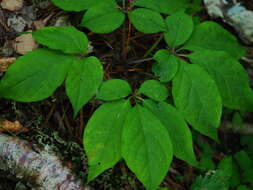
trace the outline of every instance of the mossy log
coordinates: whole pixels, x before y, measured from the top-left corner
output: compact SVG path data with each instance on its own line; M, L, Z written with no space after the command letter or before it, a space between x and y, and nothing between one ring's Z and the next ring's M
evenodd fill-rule
M26 141L21 139L3 134L0 133L0 169L9 172L17 178L25 182L29 186L33 189L40 190L85 190L89 189L83 185L82 180L77 177L70 168L64 166L62 161L51 151L46 147L42 150L33 145Z

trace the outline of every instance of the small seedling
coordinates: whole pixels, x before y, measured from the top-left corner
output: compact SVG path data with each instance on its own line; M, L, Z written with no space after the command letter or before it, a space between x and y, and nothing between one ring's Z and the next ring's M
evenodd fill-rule
M88 181L92 180L107 169L112 167L123 158L126 162L127 166L134 172L139 180L144 184L147 189L156 189L167 173L171 163L173 154L177 157L187 162L192 165L196 165L196 161L192 145L192 140L191 133L182 115L171 105L165 102L169 94L165 85L155 80L147 80L140 86L139 90L130 97L131 89L129 84L122 80L116 79L112 79L103 83L96 98L105 101L94 113L87 124L84 134L84 140L85 150L88 156L89 170ZM135 104L132 106L130 102L133 98Z
M64 26L62 27L46 27L32 33L33 36L37 42L47 47L48 48L40 48L18 58L16 62L12 64L3 78L0 82L0 93L1 97L11 99L22 102L32 102L41 100L51 96L56 89L65 81L66 92L72 104L74 111L74 116L76 116L81 107L85 105L96 93L103 79L103 68L99 60L95 56L86 57L88 45L88 40L85 34L70 26Z

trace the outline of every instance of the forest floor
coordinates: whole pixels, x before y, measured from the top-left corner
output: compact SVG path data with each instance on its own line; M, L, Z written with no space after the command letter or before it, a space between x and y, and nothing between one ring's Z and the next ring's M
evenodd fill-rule
M136 90L142 82L149 78L152 62L151 58L154 52L158 49L166 47L166 44L162 41L150 52L150 47L158 41L162 34L146 35L140 33L129 27L127 22L120 28L113 33L104 35L92 33L85 29L77 26L81 18L79 14L75 13L67 13L62 11L49 3L29 0L25 0L22 8L16 11L12 11L0 8L0 76L3 76L8 65L20 55L37 47L33 40L29 37L25 38L20 37L20 33L38 29L44 26L53 25L61 25L70 24L75 26L87 34L93 48L92 54L98 57L104 65L105 75L105 79L116 78L126 79L131 85ZM81 109L80 113L74 120L71 105L64 91L64 87L60 87L50 98L39 102L29 103L22 103L4 99L0 99L0 118L1 122L8 120L12 122L18 121L23 126L18 130L12 132L18 137L39 145L43 147L47 144L51 145L57 154L59 154L64 162L71 162L73 170L85 181L87 177L87 162L82 143L82 135L84 127L94 111L98 106L98 102L93 100ZM198 175L203 174L207 171L217 169L216 164L226 155L233 155L237 152L246 148L243 142L248 141L250 135L244 135L237 133L235 127L233 130L224 128L219 131L220 145L213 141L194 132L193 133L195 143L194 148L198 158L202 164L202 168L194 168L184 162L174 158L170 171L162 184L163 187L168 187L173 190L189 190L192 183ZM136 178L134 174L129 171L124 163L120 162L117 166L109 170L89 184L94 189L115 190L140 190L144 188ZM246 123L251 126L253 131L253 116L252 113L224 110L223 123L234 123L238 127L242 126ZM29 189L26 184L5 172L0 171L0 190L22 189ZM242 62L250 77L252 87L253 85L253 63ZM198 13L201 20L211 20L204 9ZM230 27L221 22L221 20L215 20L226 28L236 35L235 31ZM253 57L253 47L242 45L248 48L248 57ZM246 1L244 2L249 9L253 10L253 1ZM253 147L253 136L251 141L252 145L247 145ZM4 58L6 63L1 63ZM14 28L9 25L16 25ZM7 57L10 61L6 61ZM8 134L8 130L4 132Z

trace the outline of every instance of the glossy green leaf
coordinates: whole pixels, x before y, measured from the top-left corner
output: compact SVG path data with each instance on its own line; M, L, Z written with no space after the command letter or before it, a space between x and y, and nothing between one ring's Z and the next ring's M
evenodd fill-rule
M166 14L172 14L180 11L184 11L187 8L189 0L135 0L134 3L135 6L138 6L148 8L155 11Z
M252 161L246 151L242 150L243 151L238 152L235 154L235 158L237 162L238 163L240 168L245 171L249 169L251 170L253 169L253 165Z
M80 11L85 10L101 2L106 1L104 0L95 0L97 1L91 0L52 0L53 3L57 6L64 10L69 11Z
M215 171L207 172L203 178L201 175L196 178L191 187L190 190L229 190L229 178L226 173L222 170L213 170Z
M180 62L180 60L173 55L168 52L169 51L162 49L164 50L159 50L154 56L155 61L156 59L156 63L153 65L152 70L155 74L159 78L161 82L168 82L174 78L178 69L178 65Z
M110 101L120 99L125 97L129 95L131 92L132 91L130 86L129 83L123 80L119 79L110 79L112 80L105 81L102 85L100 89L96 98L99 99L107 101Z
M131 107L129 101L125 100L119 100L121 101L116 101L105 103L98 108L89 120L84 132L84 138L83 136L85 150L88 157L89 170L88 171L88 181L92 180L107 169L113 167L121 158L121 145L122 129L128 112Z
M237 187L237 190L252 190L250 188L244 185L241 185Z
M224 170L227 175L230 175L230 185L231 187L235 187L239 185L240 183L240 172L237 165L234 162L232 157L230 155L229 157L225 157L221 160L220 161L218 165L218 167L220 170Z
M7 72L4 76L0 82L0 93L1 97L23 102L29 102L38 101L46 98L53 94L54 90L60 86L63 82L75 57L63 54L57 51L50 50L46 49L38 49L18 58L9 68Z
M166 174L169 168L172 158L173 151L172 146L169 135L166 129L156 117L146 108L139 105L137 105L131 109L128 115L124 126L122 138L122 155L125 160L128 167L134 172L137 177L144 185L148 190L155 190L162 181Z
M191 38L189 40L185 45L184 48L188 50L197 51L203 51L203 49L225 51L235 58L239 59L241 56L245 54L245 50L238 42L235 36L230 33L217 23L209 21L206 21L196 26Z
M192 17L182 12L178 12L166 18L165 22L167 26L167 30L164 35L165 39L165 40L169 46L169 47L174 48L186 42L190 37L193 31L194 27Z
M69 97L74 110L74 116L76 116L79 111L97 92L102 82L103 78L103 68L100 62L97 58L92 56L92 57L85 58L74 62L68 74L66 82L66 90L68 97Z
M162 102L156 103L152 101L145 100L144 103L145 107L149 108L149 109L161 122L166 128L170 136L173 147L173 152L176 157L185 161L189 163L189 164L196 165L197 163L193 149L193 145L191 132L186 123L183 117L179 111L175 108L169 104Z
M165 23L161 15L158 13L154 11L148 9L142 8L137 8L129 13L129 16L130 20L134 26L137 30L143 33L156 33L160 32L165 31Z
M125 14L120 11L117 7L118 5L114 2L106 2L99 4L91 8L85 13L81 22L81 26L86 27L90 30L95 33L109 33L120 27L123 23L125 19Z
M185 118L193 127L195 129L201 133L210 137L217 140L217 128L219 127L221 118L222 106L220 94L217 86L215 82L208 74L204 69L197 65L181 64L179 71L175 78L173 80L173 86L172 91L175 104L179 111L183 114Z
M160 81L152 80L146 80L140 87L137 93L140 94L142 94L156 101L162 101L167 99L168 95L169 95L168 90L165 85L159 82Z
M63 51L64 53L75 54L82 54L86 53L88 45L88 40L85 34L82 32L71 26L63 26L59 27L49 26L50 27L45 27L32 33L33 37L37 42L50 48Z
M253 92L250 87L249 80L248 76L243 67L238 61L226 53L221 51L215 51L205 50L200 52L196 52L188 56L192 63L197 64L204 68L215 81L219 89L222 99L222 104L227 107L232 109L253 110Z

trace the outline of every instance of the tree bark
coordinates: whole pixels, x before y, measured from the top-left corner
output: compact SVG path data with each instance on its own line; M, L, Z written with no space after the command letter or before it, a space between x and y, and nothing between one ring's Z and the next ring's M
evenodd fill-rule
M13 175L20 179L33 189L40 190L85 190L89 189L85 187L82 182L68 167L64 166L60 159L56 155L51 152L47 146L44 150L38 148L34 148L33 145L29 144L27 141L19 139L19 138L6 135L0 133L0 169L9 172Z

